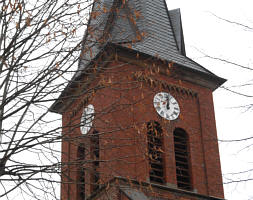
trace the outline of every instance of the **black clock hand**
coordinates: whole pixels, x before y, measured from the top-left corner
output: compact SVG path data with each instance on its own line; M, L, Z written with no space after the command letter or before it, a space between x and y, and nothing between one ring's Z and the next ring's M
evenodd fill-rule
M166 98L167 102L166 107L168 111L170 108L170 101L169 97Z

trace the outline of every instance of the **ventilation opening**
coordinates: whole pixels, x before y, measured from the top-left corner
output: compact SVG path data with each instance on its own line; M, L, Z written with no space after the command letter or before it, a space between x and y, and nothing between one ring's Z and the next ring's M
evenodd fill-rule
M175 154L176 168L177 184L178 188L186 190L192 190L190 173L189 162L188 142L188 140L187 133L182 129L175 129L174 134L174 146Z
M99 166L100 153L99 144L99 133L96 131L94 131L91 139L92 157L93 161L93 165L92 180L92 192L93 192L99 189L99 179L100 181Z
M162 184L166 181L164 181L163 161L163 156L162 137L162 129L159 123L154 121L147 123L147 128L148 150L149 160L150 170L149 174L150 178L150 181L153 182L157 183Z
M83 165L84 167L85 155L85 151L84 144L80 144L78 148L77 161L78 166L78 170L77 187L77 191L78 195L77 195L80 200L86 199L85 198L85 171Z

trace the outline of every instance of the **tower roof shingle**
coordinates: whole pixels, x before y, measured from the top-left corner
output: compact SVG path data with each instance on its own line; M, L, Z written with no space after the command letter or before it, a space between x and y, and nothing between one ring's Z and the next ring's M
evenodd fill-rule
M118 0L102 0L95 2L93 8L88 30L84 39L83 49L91 49L92 55L88 51L82 55L79 65L79 69L84 69L109 42L117 45L128 46L127 44L131 44L131 49L135 50L141 53L145 54L171 62L208 75L215 76L214 74L186 56L180 10L178 9L168 11L165 0L130 0L126 1ZM101 39L102 42L98 42L98 38ZM109 12L112 10L117 12Z
M226 80L217 76L202 66L186 56L183 32L181 18L181 14L179 9L171 10L167 10L166 0L95 0L94 2L87 29L83 39L82 48L77 71L70 82L61 94L59 98L52 106L50 110L54 112L58 112L64 98L68 93L69 90L88 67L107 46L112 44L117 47L123 47L137 52L146 55L165 61L174 63L186 70L196 72L203 75L209 79L213 80L214 84L213 90L223 84Z

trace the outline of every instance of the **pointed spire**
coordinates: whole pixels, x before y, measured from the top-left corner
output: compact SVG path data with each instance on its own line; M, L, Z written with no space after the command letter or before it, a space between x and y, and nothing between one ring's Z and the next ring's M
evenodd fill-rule
M106 0L102 1L96 1L93 8L83 45L83 52L79 65L80 69L84 68L103 48L108 42L127 47L126 43L130 43L132 49L144 54L159 58L197 71L211 75L215 75L203 67L186 57L183 35L183 33L180 10L176 10L168 11L165 0Z
M78 79L82 75L82 71L88 67L92 62L96 60L97 55L105 49L108 43L111 43L117 46L128 48L130 48L138 53L160 59L169 63L174 63L181 67L181 69L203 75L213 82L213 85L209 87L214 90L226 81L226 80L219 77L187 57L185 51L184 39L180 11L179 9L168 11L165 0L95 0L93 6L88 25L83 41L82 49L79 62L79 69L72 79L70 83L65 89L60 98L67 94L68 90ZM59 101L55 102L51 109L54 112L59 112L63 102ZM195 77L185 77L192 81Z

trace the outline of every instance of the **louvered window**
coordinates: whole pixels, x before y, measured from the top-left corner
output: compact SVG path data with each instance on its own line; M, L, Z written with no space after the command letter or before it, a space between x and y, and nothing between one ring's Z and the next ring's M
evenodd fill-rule
M77 193L78 199L83 200L85 199L85 171L83 165L84 167L85 155L85 149L83 144L80 144L78 148L77 157L78 172L77 183Z
M96 131L94 131L91 139L91 143L93 164L92 181L93 186L92 187L92 191L97 191L95 190L99 189L99 179L100 177L98 169L99 170L100 148L99 150L99 133Z
M153 182L157 183L162 184L164 183L163 158L163 151L162 140L163 142L162 135L162 128L158 122L154 121L150 122L148 122L147 127L148 150L149 160L150 170L149 174L150 178L150 181Z
M186 190L191 190L192 188L191 183L189 159L189 149L188 138L187 134L183 129L177 128L174 132L174 146L175 154L176 168L177 184L178 188Z

